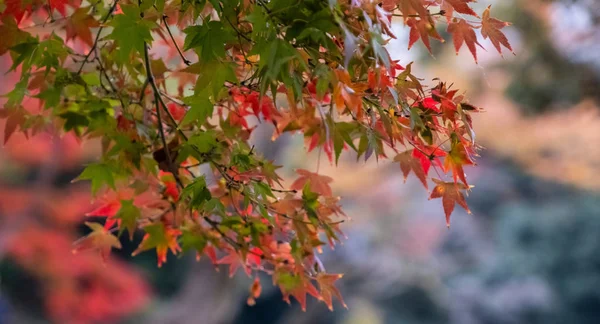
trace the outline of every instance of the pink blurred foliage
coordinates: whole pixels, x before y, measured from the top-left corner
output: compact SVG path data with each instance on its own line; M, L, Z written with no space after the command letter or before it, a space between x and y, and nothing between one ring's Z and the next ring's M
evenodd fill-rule
M51 187L58 171L67 171L81 164L86 156L86 143L82 143L72 134L55 134L43 131L32 136L16 131L5 145L0 144L0 175L7 167L16 166L20 169L38 169L40 173L50 173L49 178L43 183L36 183L18 187L0 182L0 258L12 260L37 281L48 318L57 323L83 323L114 322L141 310L148 302L151 296L150 288L139 272L130 265L113 258L104 262L99 254L91 252L73 253L73 242L81 235L77 231L77 226L84 221L85 213L91 209L89 191L86 187L72 185L65 189ZM2 78L0 85L0 94L5 94L13 88L19 77L20 71L5 72L10 68L10 57L6 55L0 57L0 71ZM22 104L31 114L43 114L38 99L27 97ZM5 134L5 124L3 120L0 124L0 133ZM6 98L0 97L0 107L4 104ZM30 23L27 17L20 24ZM78 47L86 44L74 44Z

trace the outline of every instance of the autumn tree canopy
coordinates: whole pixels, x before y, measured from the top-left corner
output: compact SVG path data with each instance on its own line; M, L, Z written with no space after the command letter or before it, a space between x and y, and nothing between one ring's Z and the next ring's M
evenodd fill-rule
M410 28L409 49L419 41L431 52L431 41L444 41L439 31L444 29L450 34L457 52L465 46L477 63L477 49L486 38L498 52L513 51L501 29L509 24L492 17L490 7L478 13L471 8L471 0L250 0L117 1L6 0L1 3L0 55L8 54L20 78L5 95L5 103L0 115L6 122L4 142L17 132L33 135L44 131L59 137L72 132L83 142L100 141L103 155L94 163L88 164L76 180L90 181L92 197L102 203L87 215L105 217L105 223L87 223L92 232L75 243L74 252L97 250L106 259L113 248L120 248L119 236L133 237L134 231L146 232L134 255L154 249L160 266L167 261L168 250L175 254L191 251L217 265L226 263L232 276L239 270L255 277L247 303L252 304L262 291L257 272L267 272L288 301L291 295L305 308L307 293L325 302L331 310L334 297L344 304L335 282L343 275L328 273L317 256L323 246L336 244L342 236L341 228L346 217L330 185L334 178L301 168L290 187L283 187L275 162L265 159L248 141L258 123L273 124L273 140L285 132L303 135L308 152L319 149L331 163L336 163L343 151L363 160L390 160L406 178L412 172L431 193L429 198L441 198L447 225L456 204L469 211L464 195L470 188L463 166L473 165L478 151L470 115L481 109L467 103L463 93L451 87L452 80L427 82L412 74L412 63L392 60L385 46L394 35L391 25L394 20Z

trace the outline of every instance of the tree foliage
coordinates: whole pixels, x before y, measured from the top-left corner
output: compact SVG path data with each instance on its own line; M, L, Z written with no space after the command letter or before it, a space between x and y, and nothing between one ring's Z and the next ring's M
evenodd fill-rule
M258 121L273 124L273 140L285 132L302 134L308 151L322 150L331 163L337 163L342 152L351 150L358 159L392 159L406 177L412 171L427 189L429 180L435 184L430 198L442 198L448 226L455 203L468 210L463 193L470 189L463 167L474 164L477 148L470 115L481 110L467 103L463 94L437 78L431 85L412 74L412 64L392 60L385 46L394 35L390 24L395 18L410 29L409 48L420 40L431 51L430 38L444 42L437 29L445 23L457 51L465 44L477 61L478 28L500 53L503 47L513 51L501 29L509 24L490 17L490 6L479 16L470 6L472 0L385 0L381 1L341 0L197 0L167 1L163 0L70 2L62 0L6 0L2 5L0 55L8 53L21 78L7 94L2 116L6 121L4 141L17 131L30 135L48 131L55 136L73 132L81 141L101 141L102 155L98 161L87 165L77 179L91 181L92 195L102 204L87 215L106 217L104 224L88 223L93 232L76 243L75 251L96 249L106 258L112 248L120 248L118 237L140 230L146 233L135 254L154 249L160 266L167 261L168 250L175 254L191 251L215 264L228 264L232 276L239 268L252 277L263 271L270 274L288 302L291 295L305 308L307 293L321 300L332 310L333 296L343 302L335 283L342 275L327 273L317 254L324 245L334 246L343 234L339 228L346 218L330 186L333 179L317 172L297 170L298 178L286 189L276 171L281 167L260 155L248 141ZM249 304L261 294L258 278L251 287Z

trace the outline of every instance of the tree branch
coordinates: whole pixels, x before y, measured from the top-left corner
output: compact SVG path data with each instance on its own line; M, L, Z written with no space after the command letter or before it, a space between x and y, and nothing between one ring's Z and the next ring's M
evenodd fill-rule
M149 56L148 45L144 41L144 57L146 72L146 78L148 82L151 86L153 90L155 99L157 118L159 133L163 146L167 160L169 168L175 179L177 183L182 189L185 187L181 181L178 175L178 171L175 167L173 163L167 142L162 122L161 105L162 103L164 105L157 86L151 69ZM166 106L163 107L168 111Z

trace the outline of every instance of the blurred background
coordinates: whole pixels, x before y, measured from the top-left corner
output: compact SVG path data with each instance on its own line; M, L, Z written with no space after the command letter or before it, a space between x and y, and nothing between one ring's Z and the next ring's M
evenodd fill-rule
M216 323L231 324L388 323L425 324L600 323L600 66L600 0L540 0L480 1L475 11L480 12L491 3L496 17L514 24L505 30L517 54L499 57L488 41L479 40L488 49L479 53L479 66L464 48L457 57L451 44L434 44L434 59L419 45L407 52L407 31L399 22L395 27L399 37L388 46L391 53L403 65L415 60L415 74L427 80L438 77L466 91L471 103L486 109L474 119L479 143L484 146L476 168L466 169L470 183L476 186L468 198L473 215L456 208L450 230L446 228L440 200L427 201L428 194L411 174L405 184L398 164L357 161L348 153L335 168L323 160L319 171L334 178L334 190L343 197L342 204L352 221L342 226L349 238L334 251L324 251L323 261L328 271L346 273L339 284L349 309L337 304L334 312L312 299L305 314L294 301L291 307L283 302L278 289L269 285L269 278L263 278L263 293L254 308L246 305L250 280L240 273L231 279L204 260L196 263L193 256L169 257L169 262L159 270L153 252L129 257L141 236L132 243L125 239L122 248L105 266L96 256L71 253L72 242L84 233L84 214L91 209L87 185L70 183L81 171L82 164L95 158L96 148L83 146L69 136L59 140L41 134L27 141L16 134L0 152L0 323ZM264 126L253 134L257 149L286 167L283 176L292 180L294 168L316 169L317 152L306 157L301 136L287 136L270 143L271 130ZM3 94L11 83L11 75L4 75L0 87ZM0 72L10 67L6 56L0 59Z

